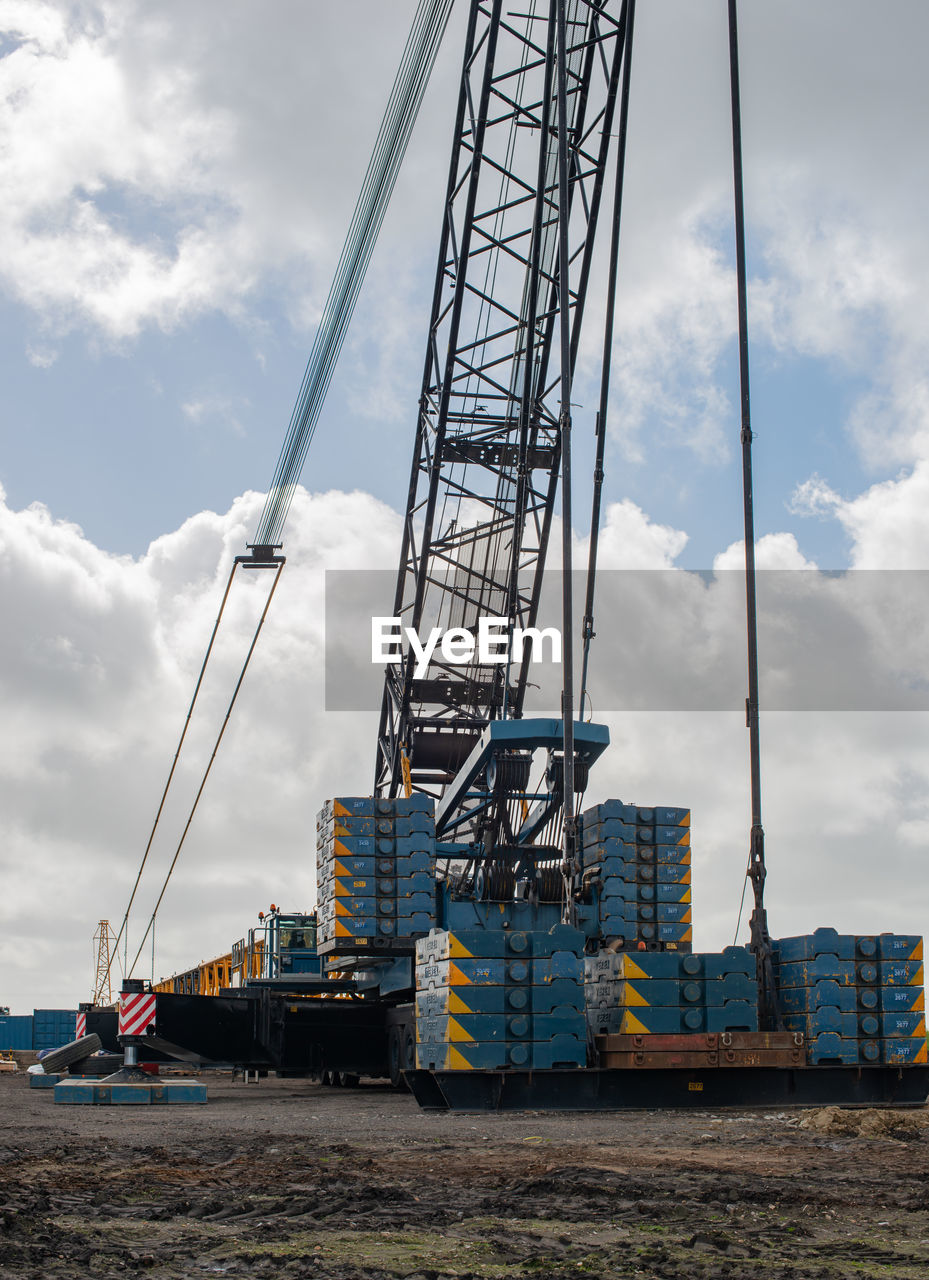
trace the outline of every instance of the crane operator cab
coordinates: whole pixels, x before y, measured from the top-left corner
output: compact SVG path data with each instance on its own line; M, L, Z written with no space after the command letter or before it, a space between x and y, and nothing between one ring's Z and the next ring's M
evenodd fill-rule
M317 953L317 918L315 913L282 913L273 903L268 914L259 913L260 926L249 931L249 949L260 964L260 977L264 979L283 979L302 974L318 975L320 971L320 959Z

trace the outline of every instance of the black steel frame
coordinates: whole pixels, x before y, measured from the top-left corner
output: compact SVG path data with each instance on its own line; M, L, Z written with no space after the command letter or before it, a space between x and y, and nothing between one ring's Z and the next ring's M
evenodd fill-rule
M568 310L570 379L576 361L626 36L626 0L528 0L519 14L504 10L502 0L471 1L393 616L421 635L432 626L460 627L473 634L480 616L506 617L509 629L535 626L561 465L564 383L559 331L562 309ZM434 659L424 680L415 679L409 647L398 646L400 661L386 668L374 786L379 794L398 795L405 788L441 792L490 720L522 716L530 654L518 665L455 665ZM559 250L565 225L571 277L562 291ZM565 128L559 129L558 79L563 70ZM567 166L567 200L560 197L559 172ZM559 12L566 56L557 60Z

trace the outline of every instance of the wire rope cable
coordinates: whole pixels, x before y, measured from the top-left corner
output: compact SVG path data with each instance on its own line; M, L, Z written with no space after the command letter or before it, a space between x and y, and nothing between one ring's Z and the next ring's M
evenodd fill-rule
M378 235L436 59L452 7L452 0L420 0L323 312L274 476L259 521L255 542L264 545L276 544L283 528Z
M283 569L282 562L277 569L231 698L221 727L170 865L144 935L139 945L138 950L126 976L130 977L142 953L149 935L154 928L155 920L188 833L214 763L244 679Z
M127 930L129 918L173 779L181 752L198 698L206 670L225 609L234 577L239 564L238 560L233 563L206 651L198 676L182 730L135 881L107 966L106 978L109 978L113 960L118 952L120 942Z

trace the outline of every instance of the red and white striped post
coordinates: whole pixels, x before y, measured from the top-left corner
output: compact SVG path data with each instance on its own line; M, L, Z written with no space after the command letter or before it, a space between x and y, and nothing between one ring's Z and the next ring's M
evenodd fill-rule
M145 1036L147 1029L155 1023L157 998L154 993L145 992L143 982L139 980L126 979L120 993L118 1009L118 1037L124 1049L124 1065L127 1069L136 1067L138 1062L138 1044Z

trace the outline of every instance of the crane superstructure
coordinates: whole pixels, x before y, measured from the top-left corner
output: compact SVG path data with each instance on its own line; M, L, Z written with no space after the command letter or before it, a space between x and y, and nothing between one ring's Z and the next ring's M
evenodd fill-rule
M885 970L888 987L922 984L922 940L901 935L840 936L832 928L777 942L777 971L763 903L764 851L760 804L747 340L735 1L728 0L733 117L749 647L752 824L749 869L755 897L751 947L692 953L689 809L606 802L579 813L589 770L610 742L606 726L575 720L572 635L572 388L603 208L610 207L608 264L599 311L602 345L587 591L581 631L584 681L591 638L635 0L529 0L517 11L497 0L470 0L393 611L397 633L383 688L373 795L330 799L317 816L318 901L315 946L269 945L261 975L207 998L181 993L187 974L165 983L145 1034L155 1046L184 1057L196 1041L206 1055L325 1077L407 1073L423 1106L604 1107L788 1102L924 1100L929 1086L921 985L912 1002L881 1003ZM537 631L547 555L558 511L561 515L561 718L527 716L528 667L538 635L517 653L515 637ZM296 431L253 551L272 554L305 438ZM410 637L437 629L455 633L470 656L418 655ZM492 662L475 643L488 620L511 656ZM422 36L431 49L447 8L437 0ZM782 1028L779 983L790 992L790 1030ZM906 1009L896 1033L878 1009ZM540 779L531 785L537 753L545 760Z

